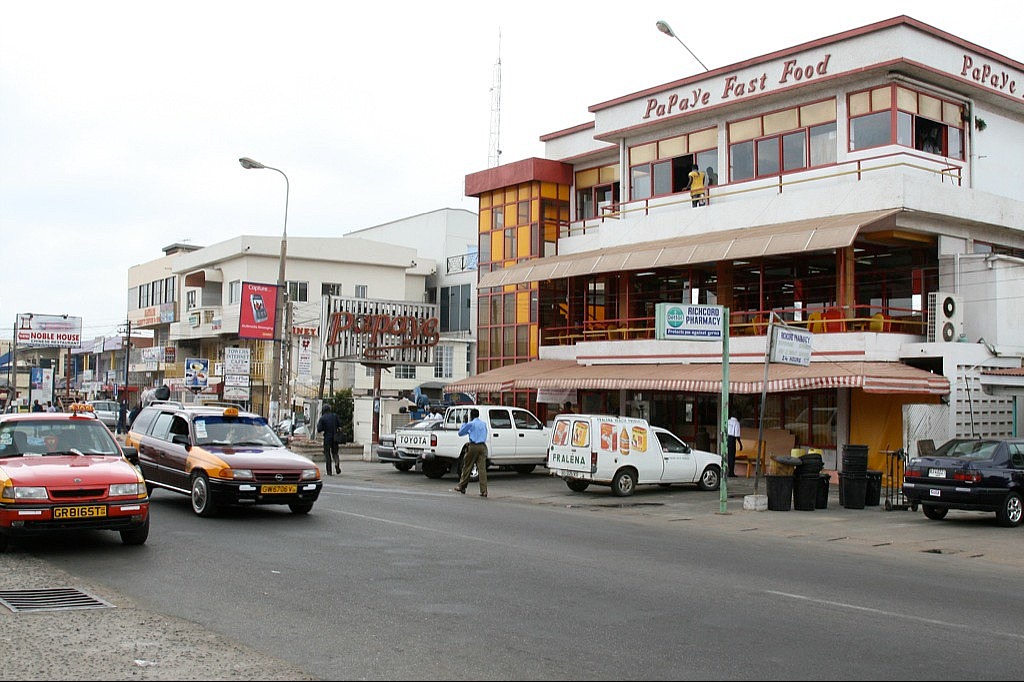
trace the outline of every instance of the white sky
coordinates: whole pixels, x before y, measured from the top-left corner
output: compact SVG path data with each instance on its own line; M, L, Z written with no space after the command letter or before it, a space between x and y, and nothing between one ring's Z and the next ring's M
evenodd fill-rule
M82 317L84 338L114 333L127 317L127 268L162 256L162 247L182 240L205 246L243 234L281 236L284 216L284 178L271 170L243 170L236 159L245 155L286 172L290 183L289 236L332 236L445 207L476 210L476 202L463 196L465 175L487 168L491 113L491 88L501 40L501 160L506 163L544 154L539 136L591 120L588 106L703 70L679 42L656 31L656 20L665 19L689 48L711 69L903 14L1020 61L1023 11L1015 2L887 1L694 2L645 0L518 0L504 4L485 0L418 2L175 0L0 0L0 324L0 338L10 338L16 313L65 314Z

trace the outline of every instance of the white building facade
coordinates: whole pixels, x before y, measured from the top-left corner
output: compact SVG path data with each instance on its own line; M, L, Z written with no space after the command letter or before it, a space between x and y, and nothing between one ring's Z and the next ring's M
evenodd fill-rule
M884 468L883 453L954 435L1009 435L1019 431L1022 406L1011 390L987 391L987 372L1019 369L1024 351L1024 193L1019 166L1024 150L1024 64L907 17L897 17L592 105L590 121L544 136L547 158L523 160L466 176L466 194L480 198L479 374L451 387L492 393L494 399L552 412L542 395L571 395L582 410L643 416L700 445L719 441L724 344L657 339L655 309L661 303L722 305L729 313L729 405L750 425L795 432L796 445L822 448L835 469L844 444L869 444L873 468ZM772 364L764 386L768 322L814 332L809 368ZM545 204L539 216L515 208L534 187ZM705 189L690 194L690 178L695 166Z

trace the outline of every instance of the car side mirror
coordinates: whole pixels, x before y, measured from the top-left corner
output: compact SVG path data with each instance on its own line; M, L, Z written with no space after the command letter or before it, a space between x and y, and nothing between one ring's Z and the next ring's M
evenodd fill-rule
M137 448L128 446L122 446L122 451L125 458L131 463L135 465L139 465L139 456Z
M187 450L191 445L187 434L173 434L171 440L172 443L179 444L185 446Z

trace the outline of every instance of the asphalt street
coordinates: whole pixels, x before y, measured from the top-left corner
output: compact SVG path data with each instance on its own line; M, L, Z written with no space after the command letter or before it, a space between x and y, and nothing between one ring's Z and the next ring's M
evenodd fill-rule
M826 509L810 511L756 511L744 508L744 499L755 492L755 478L729 478L725 513L721 511L720 493L643 486L630 498L614 498L607 488L592 487L583 493L573 493L562 482L539 469L526 477L504 472L490 476L489 499L472 501L479 504L548 505L631 517L652 524L696 524L719 533L755 535L783 543L816 544L844 550L952 563L966 571L987 564L1024 566L1023 530L997 527L993 514L952 511L944 521L928 521L920 511L842 508L838 502L838 489L833 485ZM0 633L6 654L1 679L226 679L312 679L305 673L284 662L197 627L192 622L142 610L116 591L117 576L102 584L86 582L32 555L29 547L16 543L0 559L0 591L71 587L115 606L111 608L24 613L0 607ZM388 464L348 458L343 462L342 475L328 482L362 483L444 491L455 485L453 476L434 481L416 472L401 473ZM145 551L145 547L124 547L123 552ZM764 494L764 479L756 482L759 494ZM131 571L131 558L125 556L125 571Z

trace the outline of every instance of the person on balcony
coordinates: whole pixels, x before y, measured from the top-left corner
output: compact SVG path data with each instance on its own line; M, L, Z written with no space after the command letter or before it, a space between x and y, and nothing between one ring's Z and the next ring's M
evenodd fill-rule
M693 163L691 171L688 176L688 182L684 190L689 189L693 208L706 203L705 194L705 190L706 178L697 165Z

